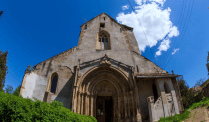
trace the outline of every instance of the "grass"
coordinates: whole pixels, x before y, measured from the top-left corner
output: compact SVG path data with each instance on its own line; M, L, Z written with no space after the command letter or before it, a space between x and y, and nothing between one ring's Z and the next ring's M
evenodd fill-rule
M204 106L206 106L206 108L209 108L209 97L205 99L204 97L203 100L199 101L201 102L194 103L186 109L185 108L185 112L182 114L175 114L175 116L167 117L163 117L157 122L181 122L187 119L188 117L189 119L190 111L191 110L192 110L199 107ZM194 114L193 118L195 116Z
M204 120L205 122L205 114L204 109L203 107L203 112Z
M197 112L198 111L195 111L192 121L193 122L194 119Z

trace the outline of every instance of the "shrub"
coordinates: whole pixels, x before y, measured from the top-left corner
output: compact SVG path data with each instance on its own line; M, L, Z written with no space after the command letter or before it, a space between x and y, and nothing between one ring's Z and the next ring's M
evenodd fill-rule
M8 94L3 93L5 92L0 92L0 121L3 122L18 122L22 121L33 122L94 122L98 121L93 117L84 115L79 115L81 114L74 113L69 109L65 108L61 102L54 101L51 103L42 102L39 100L35 99L35 101L33 101L30 99L25 99L21 97Z

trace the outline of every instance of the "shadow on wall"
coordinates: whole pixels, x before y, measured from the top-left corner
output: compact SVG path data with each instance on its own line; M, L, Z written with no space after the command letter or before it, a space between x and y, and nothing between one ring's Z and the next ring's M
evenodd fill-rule
M71 106L72 108L72 103L73 89L73 85L74 75L72 75L70 79L69 79L65 85L59 93L55 99L55 100L63 103L64 107L71 109L72 109Z

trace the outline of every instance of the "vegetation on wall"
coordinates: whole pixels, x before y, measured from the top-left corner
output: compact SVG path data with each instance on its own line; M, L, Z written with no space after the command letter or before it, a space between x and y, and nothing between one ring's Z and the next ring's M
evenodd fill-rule
M28 65L27 69L28 71L32 71L36 68L34 66L30 65Z
M7 65L7 58L8 52L6 51L7 52L2 52L0 49L0 91L3 91L4 83L5 85L5 80L7 72L8 67L7 67L6 63Z
M9 94L3 93L5 92L0 91L0 121L3 122L18 122L22 121L31 122L94 122L98 121L93 117L84 115L79 115L81 114L74 113L69 109L65 108L61 102L54 101L51 103L42 102L36 99L33 101L30 99L25 99L21 97Z

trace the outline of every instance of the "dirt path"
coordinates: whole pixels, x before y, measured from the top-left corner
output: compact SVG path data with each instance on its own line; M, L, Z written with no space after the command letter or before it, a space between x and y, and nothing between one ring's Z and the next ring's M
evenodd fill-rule
M194 109L189 112L191 112L190 116L191 117L187 119L183 122L209 122L208 111L206 107L200 107L195 109Z

